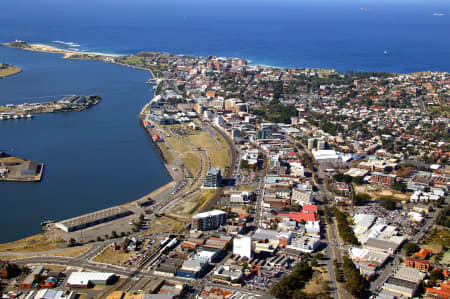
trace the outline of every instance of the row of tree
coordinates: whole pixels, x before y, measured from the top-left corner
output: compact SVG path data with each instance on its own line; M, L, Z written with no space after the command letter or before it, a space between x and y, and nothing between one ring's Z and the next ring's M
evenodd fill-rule
M336 208L332 208L334 209L332 211L337 221L338 232L342 239L347 243L353 244L355 245L359 244L358 240L355 235L347 220L345 215Z
M270 293L277 298L285 298L304 299L311 298L306 294L302 290L308 281L311 280L313 273L313 269L306 261L302 261L298 263L290 274L286 275L280 280L270 289Z
M344 255L343 260L343 268L344 274L346 281L344 285L345 289L357 298L362 298L364 294L367 283L367 281L361 276L360 272L356 267L350 258Z

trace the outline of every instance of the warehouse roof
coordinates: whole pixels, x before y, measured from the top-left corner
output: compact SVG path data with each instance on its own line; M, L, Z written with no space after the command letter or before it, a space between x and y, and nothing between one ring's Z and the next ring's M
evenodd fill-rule
M69 277L67 281L68 286L69 285L87 285L91 281L105 281L109 279L115 275L114 273L92 272L72 272Z
M214 210L210 211L196 214L193 216L193 219L208 217L215 216L223 214L228 214L224 211L220 210Z

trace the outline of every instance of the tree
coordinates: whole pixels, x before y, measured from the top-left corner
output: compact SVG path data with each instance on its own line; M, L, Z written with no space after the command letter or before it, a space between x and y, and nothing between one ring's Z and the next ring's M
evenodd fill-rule
M403 244L403 249L405 250L405 254L408 256L409 256L416 252L420 250L419 246L415 243L410 242Z
M358 206L358 205L362 205L371 200L371 196L369 194L365 193L359 193L355 195L354 195L352 199L353 205Z
M248 161L244 159L241 159L240 164L240 168L243 169L248 169L249 167Z
M344 273L346 280L344 287L348 291L357 298L363 297L365 289L367 283L365 279L361 276L360 272L353 263L351 259L344 255L343 260L344 260L343 267Z
M351 244L355 244L355 245L359 244L358 240L355 235L352 229L347 221L346 216L336 208L333 208L333 212L336 218L338 225L337 224L339 234L344 241Z
M323 260L327 257L322 253L320 252L316 254L315 257L315 258L321 260Z
M382 207L386 209L391 211L396 209L396 205L395 201L389 199L385 199L381 204Z
M353 177L352 181L354 181L352 182L358 185L362 185L364 182L364 178L361 176L355 176L357 177Z
M278 298L306 298L304 297L295 297L300 295L299 293L310 279L312 278L313 271L310 265L306 261L301 261L295 266L293 270L290 274L286 275L280 280L270 289L270 293L274 296Z
M407 190L407 186L403 183L393 183L391 186L391 188L397 191L404 192Z

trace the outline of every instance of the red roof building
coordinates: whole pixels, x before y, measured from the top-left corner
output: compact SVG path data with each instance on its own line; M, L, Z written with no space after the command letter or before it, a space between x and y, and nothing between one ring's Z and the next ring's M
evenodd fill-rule
M318 206L316 205L309 205L307 204L303 206L303 212L310 213L318 213Z
M288 217L293 221L299 222L306 221L304 222L311 221L316 221L316 217L314 213L308 212L291 212L287 213L281 213L277 215L283 217Z

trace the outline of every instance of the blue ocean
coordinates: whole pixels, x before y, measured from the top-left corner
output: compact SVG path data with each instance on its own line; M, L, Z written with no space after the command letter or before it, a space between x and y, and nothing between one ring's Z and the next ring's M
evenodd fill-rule
M59 41L76 44L83 50L131 54L144 50L168 52L178 54L229 56L245 58L259 64L286 67L310 67L333 68L338 70L408 72L431 70L436 71L450 71L450 1L446 0L339 0L123 0L84 0L72 1L50 0L2 0L0 4L0 41L6 42L17 39L33 42L48 43Z
M405 73L419 71L450 71L450 1L430 0L417 1L329 0L129 0L80 0L76 1L46 0L1 0L0 5L0 43L18 39L33 43L42 43L68 49L123 54L130 54L146 50L179 54L229 56L249 59L251 63L284 67L312 67L331 68L341 71L381 71ZM31 120L3 121L0 125L0 150L46 163L44 180L38 184L16 183L0 184L0 201L5 212L0 219L0 242L17 239L40 231L39 223L46 219L63 219L137 199L171 179L137 122L137 114L152 95L152 88L144 83L150 77L147 72L101 62L63 60L60 55L25 51L0 47L0 61L17 65L23 69L22 73L0 81L0 105L57 99L65 95L97 93L104 98L100 104L84 112L40 115Z

